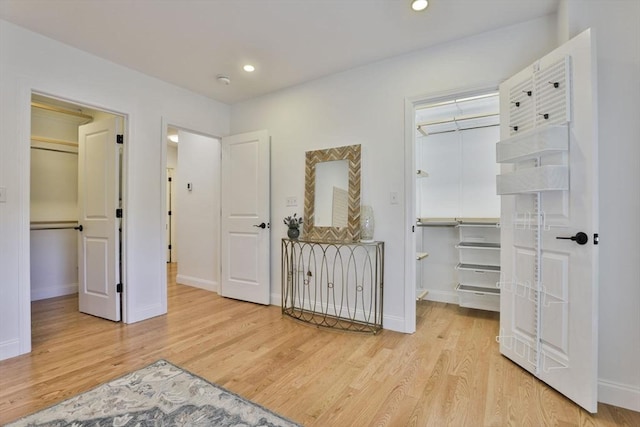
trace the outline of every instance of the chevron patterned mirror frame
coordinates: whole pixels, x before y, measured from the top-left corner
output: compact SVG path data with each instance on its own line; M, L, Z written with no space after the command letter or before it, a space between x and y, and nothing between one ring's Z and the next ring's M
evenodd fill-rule
M349 242L358 241L360 237L360 200L361 178L361 145L352 145L306 152L305 185L304 224L304 239L312 240ZM318 163L348 159L349 169L348 204L348 214L347 227L327 227L315 226L315 199L316 177L316 167Z

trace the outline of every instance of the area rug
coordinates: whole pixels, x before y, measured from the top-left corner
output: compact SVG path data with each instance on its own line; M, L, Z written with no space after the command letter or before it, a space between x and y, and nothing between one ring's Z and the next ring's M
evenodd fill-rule
M23 426L72 427L91 426L127 427L132 426L230 426L291 427L299 425L278 415L223 388L211 383L164 360L160 360L148 366L74 397L8 425L12 427Z

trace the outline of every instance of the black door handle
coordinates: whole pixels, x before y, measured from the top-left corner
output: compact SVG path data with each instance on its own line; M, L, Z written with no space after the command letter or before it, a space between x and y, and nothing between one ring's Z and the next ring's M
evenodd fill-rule
M574 241L580 245L583 245L587 243L589 239L587 234L583 232L577 232L575 236L567 237L556 237L556 239L565 239Z
M264 229L268 226L265 225L267 224L263 222L261 224L257 225L253 225L253 226L259 228Z
M74 229L79 231L82 232L83 230L83 226L81 225L77 225L79 226L74 227Z

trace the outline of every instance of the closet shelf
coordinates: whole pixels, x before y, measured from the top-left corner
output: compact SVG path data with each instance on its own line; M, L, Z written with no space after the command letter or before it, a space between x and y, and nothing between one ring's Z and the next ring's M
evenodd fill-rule
M483 288L469 285L457 284L456 291L458 295L459 303L461 307L480 309L500 312L500 289Z
M496 249L500 250L500 244L498 243L476 242L460 242L459 244L455 246L458 249L490 249L492 250Z
M467 270L479 272L500 272L500 266L489 265L475 264L462 263L458 263L455 269L462 270Z
M418 261L426 258L430 255L429 254L425 252L419 252L416 254L416 258Z
M417 218L417 226L455 226L459 224L456 218Z

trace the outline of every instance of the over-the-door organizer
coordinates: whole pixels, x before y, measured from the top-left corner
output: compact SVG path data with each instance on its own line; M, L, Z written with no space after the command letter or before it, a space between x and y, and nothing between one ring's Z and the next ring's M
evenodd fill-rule
M515 336L505 336L502 330L498 339L509 347L515 346L524 352L525 347L531 350L529 354L540 354L540 327L543 323L544 312L541 308L543 304L549 304L550 296L546 292L542 284L541 231L550 227L545 221L545 213L542 207L543 194L569 190L570 185L569 174L571 103L570 57L568 56L545 69L534 69L531 77L510 89L509 98L510 104L508 121L510 128L509 137L497 143L496 150L497 163L503 163L503 174L497 176L497 191L499 195L524 198L530 201L526 210L513 212L512 218L501 218L501 226L533 231L533 282L521 282L515 277L501 277L499 284L500 290L510 298L515 295L526 296L533 304L532 309L536 318L534 336L531 342L526 342ZM531 366L536 366L537 360L530 360ZM554 299L555 304L566 302Z
M535 72L533 76L519 85L513 87L510 93L510 104L508 121L510 129L510 137L497 143L496 156L498 163L508 163L513 165L513 171L497 176L497 194L502 195L532 193L544 191L569 190L569 172L566 155L561 163L555 155L552 162L550 155L568 151L569 147L568 128L567 124L570 120L570 74L569 58L567 57L546 69Z

